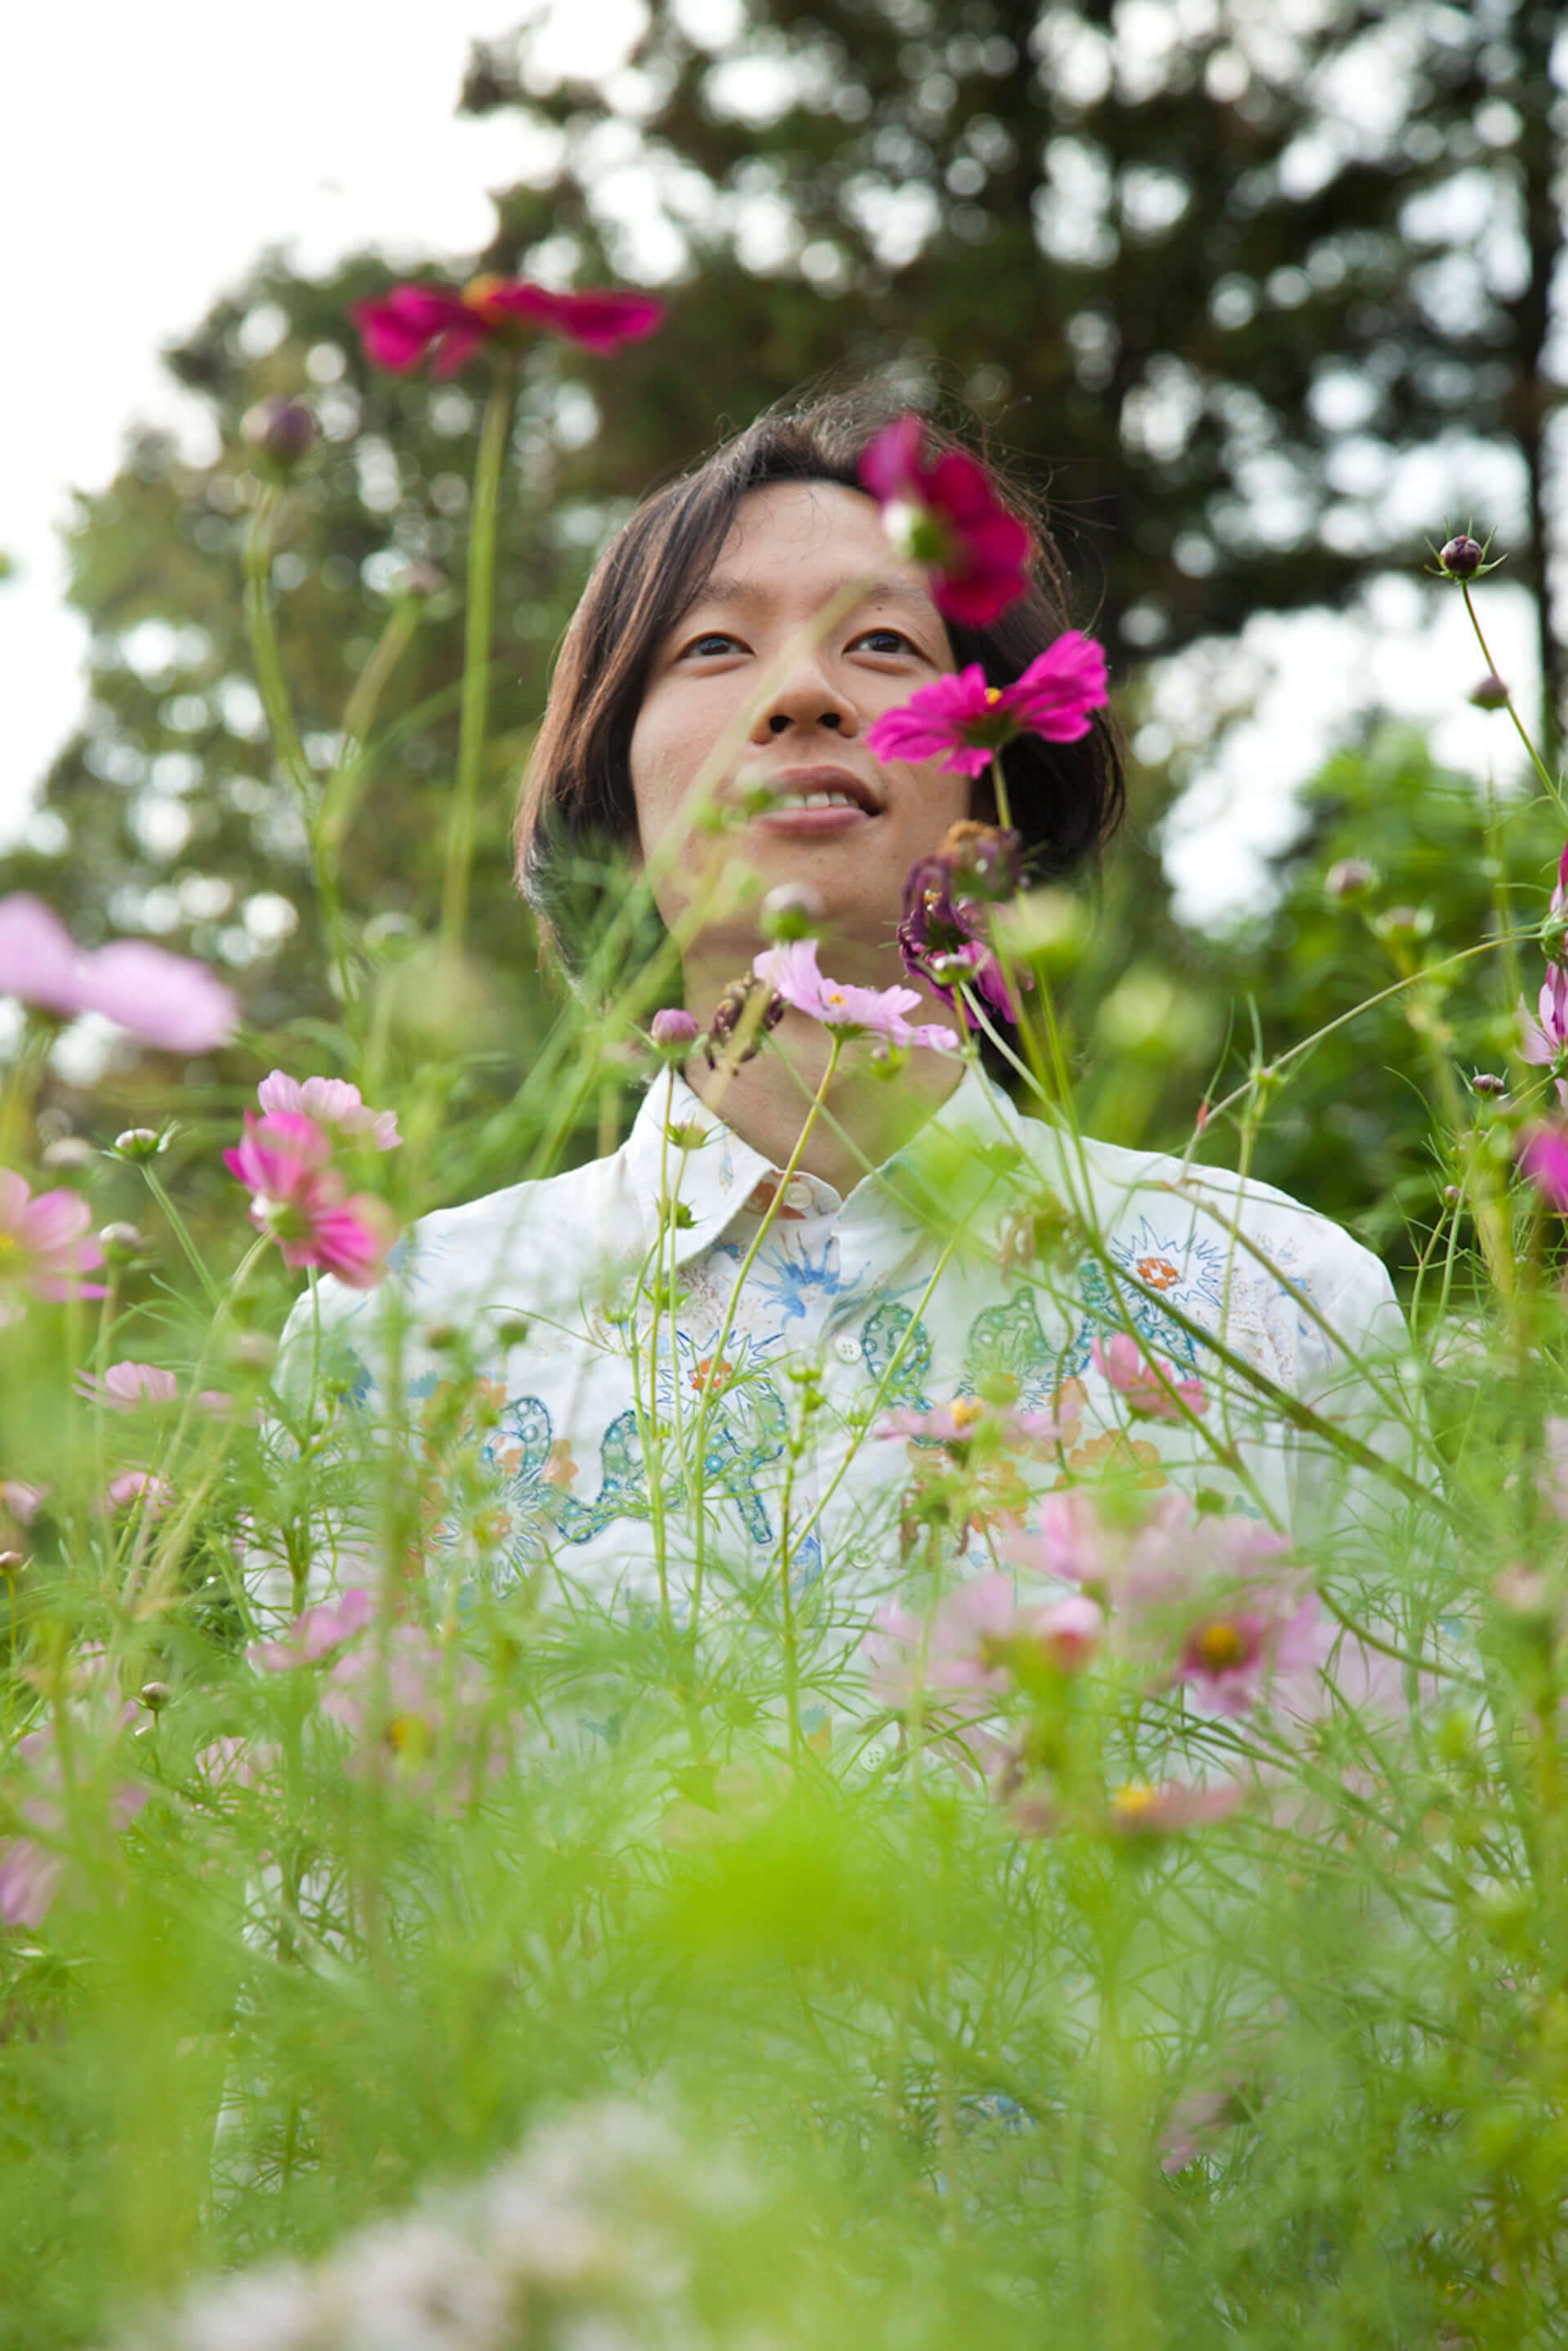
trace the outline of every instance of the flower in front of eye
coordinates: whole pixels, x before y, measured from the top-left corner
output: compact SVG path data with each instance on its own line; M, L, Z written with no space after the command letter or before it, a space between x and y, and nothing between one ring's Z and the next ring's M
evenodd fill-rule
M866 746L883 765L894 759L920 762L939 758L944 771L978 777L1007 745L1026 733L1057 744L1079 740L1091 730L1093 713L1108 702L1104 651L1095 640L1073 630L1059 637L1008 686L989 685L978 664L941 676L916 689L905 703L882 714L866 731Z
M873 1035L899 1047L919 1046L940 1050L957 1050L960 1040L956 1031L938 1024L911 1024L906 1016L921 1004L917 991L899 987L880 990L835 981L821 975L818 967L818 942L808 938L773 947L756 956L752 972L788 1006L846 1035Z
M860 458L860 482L879 502L889 539L899 553L925 569L938 610L963 625L985 628L1028 591L1032 541L1027 526L998 502L984 467L963 452L950 449L928 456L922 418L909 412L880 432Z
M0 1327L16 1319L23 1310L16 1293L26 1291L39 1299L54 1301L106 1295L103 1285L87 1282L80 1277L103 1264L101 1245L89 1236L92 1209L78 1194L62 1187L34 1196L27 1182L13 1171L0 1167Z
M482 274L460 290L410 283L396 286L384 297L352 303L350 311L371 363L390 372L409 372L434 350L433 373L439 378L454 375L486 344L516 345L534 328L554 332L591 352L603 356L654 332L664 319L664 305L651 296L609 289L558 294L530 282Z
M359 1088L349 1081L313 1075L301 1082L275 1069L257 1087L257 1098L264 1113L288 1112L301 1114L329 1134L350 1138L366 1137L378 1150L386 1151L401 1145L395 1111L375 1111L365 1104Z

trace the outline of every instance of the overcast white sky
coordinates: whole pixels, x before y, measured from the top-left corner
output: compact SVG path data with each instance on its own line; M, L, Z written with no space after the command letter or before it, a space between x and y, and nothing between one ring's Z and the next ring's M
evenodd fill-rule
M0 590L0 668L7 714L0 768L0 845L22 831L45 768L77 721L83 696L84 632L64 606L57 531L73 486L98 487L112 474L126 427L141 419L199 434L200 412L161 376L157 349L187 329L269 243L286 245L307 270L371 244L401 262L473 252L491 225L486 191L517 177L526 158L516 118L458 121L454 110L471 39L502 34L528 12L528 0L267 0L240 10L204 0L61 0L10 13L0 90L0 219L5 222L6 360L0 372L0 542L20 569ZM1188 914L1199 918L1245 896L1257 853L1288 831L1291 789L1318 763L1347 710L1373 700L1434 726L1442 754L1481 770L1492 758L1511 770L1501 726L1463 707L1463 695L1480 672L1454 598L1429 618L1418 597L1393 587L1375 617L1257 622L1242 660L1216 680L1197 663L1173 675L1165 700L1168 733L1201 733L1217 701L1253 706L1191 795L1172 853ZM601 59L636 0L576 0L559 10L560 39ZM1531 692L1527 612L1502 587L1490 597L1498 657L1515 685ZM1432 528L1440 528L1444 484L1434 476Z

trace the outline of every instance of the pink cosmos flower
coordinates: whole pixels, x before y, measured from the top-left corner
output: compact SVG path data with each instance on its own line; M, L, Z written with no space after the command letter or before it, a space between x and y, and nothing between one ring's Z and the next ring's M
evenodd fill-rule
M420 1627L405 1624L393 1627L383 1647L364 1644L346 1649L323 1678L320 1711L340 1723L355 1743L350 1769L368 1770L365 1742L375 1732L400 1778L418 1788L432 1784L434 1761L441 1747L457 1741L465 1767L460 1779L472 1789L483 1759L492 1773L504 1770L508 1737L504 1735L485 1757L486 1713L484 1677L472 1658L437 1646Z
M664 305L647 295L607 289L561 294L523 280L509 281L482 274L459 291L427 285L402 284L384 297L352 303L350 313L361 333L367 357L377 366L392 372L408 372L434 350L433 372L438 379L457 373L481 347L493 340L510 345L524 340L528 327L544 328L601 356L653 333L664 320Z
M320 1128L302 1113L284 1111L258 1118L246 1112L243 1142L223 1155L229 1170L253 1192L250 1218L257 1229L278 1242L286 1263L296 1269L311 1265L332 1273L349 1287L372 1288L385 1277L387 1255L396 1236L396 1222L384 1203L366 1193L347 1196L341 1176L330 1164L331 1145Z
M1092 1340L1091 1352L1094 1367L1125 1400L1132 1413L1172 1423L1184 1419L1181 1405L1196 1416L1207 1413L1208 1402L1202 1380L1195 1375L1178 1376L1175 1365L1166 1358L1145 1357L1131 1335L1118 1332L1104 1343L1096 1336Z
M373 1608L370 1593L361 1587L347 1591L339 1602L321 1604L299 1614L282 1639L251 1644L246 1650L247 1663L268 1671L285 1670L319 1661L357 1635L371 1622Z
M11 1760L24 1767L34 1786L13 1805L16 1816L40 1834L21 1834L0 1841L0 1923L37 1928L47 1914L57 1893L67 1857L63 1845L68 1830L68 1814L60 1798L62 1774L60 1754L52 1723L17 1740ZM110 1791L107 1802L108 1820L116 1832L127 1825L148 1800L145 1791L128 1782ZM116 1729L135 1717L136 1708L128 1703L120 1709Z
M314 1075L300 1082L276 1069L257 1087L257 1096L263 1113L293 1113L309 1119L328 1134L349 1138L366 1137L382 1152L399 1147L401 1141L395 1111L374 1111L365 1104L358 1087L350 1082Z
M78 1395L108 1409L130 1413L144 1406L170 1405L178 1400L179 1389L175 1376L165 1369L134 1361L125 1361L108 1366L101 1379L84 1371L78 1374L75 1384ZM194 1399L199 1408L211 1413L225 1413L232 1407L232 1398L225 1392L200 1391Z
M1179 1833L1222 1819L1235 1811L1243 1800L1243 1788L1232 1782L1202 1788L1169 1782L1156 1786L1132 1782L1113 1792L1110 1803L1110 1825L1117 1835L1132 1840Z
M1544 1420L1542 1433L1547 1462L1538 1483L1538 1489L1543 1500L1558 1519L1568 1520L1568 1417L1549 1415Z
M1163 1563L1197 1520L1190 1501L1172 1489L1148 1494L1142 1517L1132 1521L1104 1516L1092 1491L1079 1486L1051 1493L1040 1499L1036 1526L1005 1540L1002 1554L1014 1565L1053 1581L1143 1595L1166 1587Z
M1516 1149L1521 1173L1534 1185L1549 1207L1560 1214L1568 1215L1568 1133L1560 1127L1538 1124L1522 1131Z
M160 1474L134 1468L120 1474L110 1482L97 1508L105 1515L139 1506L149 1521L161 1518L173 1499L173 1487Z
M1195 2161L1207 2138L1219 2128L1244 2118L1245 2110L1239 2099L1240 2082L1223 2088L1185 2091L1175 2104L1160 2138L1161 2169L1169 2177Z
M34 1485L23 1480L0 1479L0 1509L23 1527L28 1526L47 1499L52 1489L48 1487Z
M13 1171L0 1167L0 1328L17 1318L24 1310L16 1294L23 1290L47 1301L105 1296L105 1286L82 1280L81 1276L103 1264L104 1253L99 1242L88 1235L92 1215L88 1202L65 1187L33 1196L28 1184Z
M54 912L30 895L20 893L0 900L0 994L15 995L64 1019L95 1011L120 1024L141 1041L162 1050L185 1053L207 1051L228 1041L239 1023L239 1006L235 994L197 960L172 955L149 942L123 939L88 952L78 947Z
M1029 1444L1055 1444L1069 1435L1076 1424L1062 1423L1050 1414L1019 1412L988 1407L973 1397L960 1396L949 1406L927 1414L907 1407L894 1407L879 1424L875 1433L882 1437L922 1440L955 1447L967 1447L977 1437L989 1437L1006 1448Z
M877 1612L860 1646L873 1697L882 1705L905 1713L919 1706L925 1719L945 1734L933 1743L967 1774L973 1765L987 1772L1001 1761L1005 1750L992 1733L977 1728L1009 1685L1007 1670L990 1653L1014 1628L1018 1607L1010 1580L998 1573L975 1578L944 1598L926 1619L889 1603Z
M905 1016L922 1003L916 991L900 987L879 990L825 979L818 968L818 943L811 938L770 947L754 957L753 971L782 1001L828 1027L883 1037L895 1046L956 1050L961 1042L956 1031L937 1024L911 1025Z
M1253 1585L1211 1605L1185 1633L1172 1678L1193 1685L1198 1696L1219 1715L1235 1718L1256 1706L1274 1674L1295 1674L1311 1670L1317 1661L1314 1639L1319 1614L1318 1596L1287 1585Z
M1522 1032L1521 1057L1529 1063L1555 1070L1562 1066L1568 1043L1568 970L1553 963L1541 989L1538 1003L1539 1019L1532 1018L1522 996L1518 1003ZM1568 1083L1561 1074L1554 1079L1560 1101L1568 1105Z
M913 413L903 415L877 435L862 457L859 469L861 483L882 506L883 525L894 546L910 560L924 565L936 606L949 618L969 627L985 628L1027 591L1031 540L1026 526L998 504L984 469L964 452L948 450L928 459L922 419Z
M988 684L978 664L939 677L916 690L905 703L879 716L866 731L866 746L883 765L897 758L920 763L940 757L943 770L975 777L983 773L997 752L1021 734L1031 734L1058 744L1080 739L1092 726L1092 714L1108 701L1105 655L1100 643L1078 632L1068 632L1031 663L1014 684L1000 688Z

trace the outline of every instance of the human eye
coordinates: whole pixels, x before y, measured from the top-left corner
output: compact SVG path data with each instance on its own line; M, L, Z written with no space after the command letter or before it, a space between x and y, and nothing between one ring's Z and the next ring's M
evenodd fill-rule
M921 647L904 632L890 625L880 624L862 632L854 640L852 649L861 649L883 656L911 655L918 659L926 658Z
M716 630L700 632L681 647L678 658L714 658L744 649L739 639L730 632Z

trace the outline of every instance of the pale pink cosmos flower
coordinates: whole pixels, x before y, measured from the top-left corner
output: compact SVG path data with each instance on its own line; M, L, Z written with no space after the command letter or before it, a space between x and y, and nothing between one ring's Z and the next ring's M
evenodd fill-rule
M248 1645L245 1655L251 1665L270 1671L286 1670L321 1660L362 1632L374 1616L371 1594L361 1587L345 1592L339 1602L320 1604L302 1613L281 1639Z
M1518 1007L1521 1029L1521 1057L1531 1064L1555 1070L1563 1061L1568 1044L1568 970L1553 963L1539 993L1538 1019L1531 1016L1522 995ZM1568 1081L1560 1074L1554 1079L1560 1101L1568 1105Z
M200 1053L227 1042L238 1025L239 1008L236 996L201 962L172 955L147 941L121 940L89 951L79 948L53 911L31 895L17 893L0 901L0 994L15 995L64 1019L95 1011L116 1022L143 1042L166 1050Z
M301 1082L275 1069L257 1087L257 1096L263 1113L293 1113L307 1117L328 1134L349 1138L364 1137L383 1152L400 1146L396 1112L373 1110L365 1104L359 1088L349 1081L313 1075Z
M108 1366L101 1378L81 1370L77 1375L75 1385L78 1395L104 1408L131 1413L141 1408L172 1405L179 1398L179 1384L174 1374L162 1368L128 1359ZM214 1414L226 1413L232 1406L233 1398L223 1391L200 1391L194 1399L199 1409Z
M1243 1802L1244 1789L1233 1782L1204 1787L1168 1782L1154 1785L1137 1782L1126 1783L1112 1792L1108 1823L1114 1833L1129 1841L1180 1833L1228 1817Z
M989 1407L974 1397L959 1396L948 1406L929 1413L904 1406L893 1408L879 1424L875 1432L879 1437L924 1440L951 1447L967 1446L977 1437L990 1437L1004 1447L1057 1443L1075 1433L1077 1422L1061 1421L1051 1415Z
M166 1511L173 1499L173 1489L169 1480L157 1473L132 1468L111 1479L97 1507L104 1515L138 1507L149 1521L154 1520Z
M323 1678L319 1708L349 1732L355 1748L349 1768L361 1772L370 1769L365 1742L375 1733L399 1777L417 1789L432 1785L437 1756L444 1748L461 1758L460 1783L472 1790L485 1743L485 1678L472 1657L439 1647L420 1627L405 1624L393 1627L383 1643L362 1643L346 1648ZM506 1769L507 1737L491 1747L486 1762L492 1774Z
M1191 1684L1198 1697L1221 1716L1236 1718L1260 1702L1273 1677L1312 1671L1316 1662L1315 1636L1320 1611L1317 1594L1286 1584L1270 1587L1255 1583L1213 1604L1185 1631L1172 1678Z
M898 759L919 764L940 757L943 770L978 777L1005 745L1028 733L1056 744L1078 740L1090 731L1093 713L1107 702L1107 674L1103 648L1080 632L1068 632L1032 662L1011 685L989 686L978 664L942 675L914 691L907 702L880 715L866 730L866 747L883 765Z
M882 991L824 978L818 967L818 942L808 938L771 947L754 957L753 971L784 1003L831 1028L883 1037L893 1045L956 1050L961 1040L954 1029L936 1024L910 1025L906 1016L923 1002L916 990L896 986Z
M61 1758L53 1723L24 1736L12 1750L10 1761L25 1769L32 1790L13 1802L16 1815L38 1834L20 1834L0 1841L0 1923L34 1928L41 1924L57 1896L67 1858L68 1812L61 1801ZM127 1825L148 1800L145 1790L125 1782L108 1792L107 1811L110 1826L116 1832ZM137 1708L126 1701L110 1729L120 1729L136 1715Z
M242 1144L224 1153L225 1164L253 1195L249 1218L256 1228L278 1243L286 1263L293 1268L314 1267L330 1272L349 1287L372 1288L385 1277L387 1256L396 1237L396 1221L384 1203L366 1193L347 1196L341 1175L331 1165L330 1142L311 1119L295 1112L276 1112L258 1119L247 1111Z
M860 459L861 484L878 500L890 541L902 555L924 567L935 602L947 617L967 626L986 628L1028 590L1031 540L1027 527L1000 505L983 467L966 453L949 448L928 456L925 424L918 414L906 412L877 434Z
M104 1262L103 1247L88 1232L92 1221L90 1207L80 1196L64 1187L34 1196L27 1183L16 1172L0 1167L0 1327L16 1319L25 1309L16 1292L25 1291L47 1301L105 1296L105 1287L80 1278Z
M1011 1564L1051 1580L1138 1595L1170 1588L1172 1580L1167 1564L1175 1544L1195 1522L1196 1513L1187 1499L1170 1488L1144 1497L1139 1517L1106 1516L1092 1490L1078 1486L1044 1495L1039 1501L1035 1526L1004 1540L1003 1555Z
M1244 2118L1244 2109L1238 2101L1239 2084L1222 2088L1186 2090L1177 2098L1160 2137L1161 2168L1169 2177L1196 2161L1206 2140L1221 2127Z
M0 1479L0 1508L21 1526L28 1527L53 1490L49 1487L35 1485L22 1480Z
M1145 1357L1135 1340L1124 1332L1116 1332L1105 1343L1097 1336L1092 1340L1091 1352L1094 1367L1125 1400L1131 1412L1152 1418L1176 1423L1185 1417L1182 1406L1194 1415L1204 1415L1209 1404L1202 1380L1195 1375L1179 1375L1170 1360L1156 1356Z

